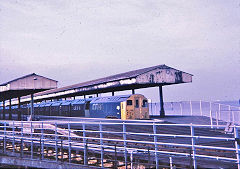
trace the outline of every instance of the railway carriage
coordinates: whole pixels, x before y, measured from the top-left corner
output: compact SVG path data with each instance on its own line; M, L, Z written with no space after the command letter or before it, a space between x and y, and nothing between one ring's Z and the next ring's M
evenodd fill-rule
M90 117L101 118L116 118L124 120L129 119L149 119L149 112L147 98L146 99L143 95L137 94L132 95L115 96L107 97L98 97L93 99L90 103Z
M65 100L64 102L63 100L60 106L60 110L59 115L62 116L70 116L71 112L71 102L73 101L69 100Z
M68 100L48 102L35 103L34 106L35 111L34 116L58 116L81 117L104 118L116 118L124 120L131 119L149 119L149 114L148 103L147 98L140 94L135 94L131 95L112 96L106 97L100 97L84 99ZM30 115L30 104L22 104L21 109L22 115ZM12 114L17 114L18 111L17 106L12 106ZM9 105L5 109L5 113L9 115ZM3 111L1 107L1 112Z
M71 111L70 116L75 117L85 117L85 108L86 100L84 99L80 99L73 101L71 104Z

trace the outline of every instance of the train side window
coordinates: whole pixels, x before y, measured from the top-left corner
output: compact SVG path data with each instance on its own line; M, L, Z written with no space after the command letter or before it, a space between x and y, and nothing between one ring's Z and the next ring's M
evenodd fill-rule
M127 100L127 104L128 106L132 105L132 100Z
M136 102L135 107L138 108L139 108L139 100L135 100Z
M143 104L142 107L148 107L148 103L147 105L148 101L147 100L143 100Z
M89 110L90 105L90 101L89 101L86 103L85 110Z

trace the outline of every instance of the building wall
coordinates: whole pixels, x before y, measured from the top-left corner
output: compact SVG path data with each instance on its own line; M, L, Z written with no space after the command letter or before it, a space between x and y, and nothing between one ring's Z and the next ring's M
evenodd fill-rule
M21 79L19 79L10 83L10 90L29 89L42 89L57 88L57 82L53 80L48 79L44 77L36 75L34 75Z
M138 76L136 79L137 83L143 84L146 83L183 83L183 82L187 83L188 82L192 82L192 75L185 73L184 72L173 69L157 69L153 70Z

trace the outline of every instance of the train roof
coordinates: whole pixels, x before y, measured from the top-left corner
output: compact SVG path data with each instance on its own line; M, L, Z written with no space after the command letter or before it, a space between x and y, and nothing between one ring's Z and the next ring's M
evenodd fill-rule
M56 101L52 103L51 106L60 106L62 102L63 101Z
M119 96L112 96L104 97L100 97L92 98L94 99L90 102L93 103L99 103L114 102L122 102L127 100L131 95L121 95Z
M75 99L77 100L73 100L71 103L72 105L79 104L84 104L86 102L85 99Z
M61 106L63 106L70 105L72 101L73 100L63 100Z

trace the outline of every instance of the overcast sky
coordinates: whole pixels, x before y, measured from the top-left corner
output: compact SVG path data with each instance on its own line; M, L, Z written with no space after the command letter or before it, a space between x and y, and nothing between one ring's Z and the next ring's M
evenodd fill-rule
M134 0L130 1L116 0L11 0L0 0L0 84L13 79L33 72L59 81L60 87L128 71L162 64L193 74L193 83L168 86L163 88L164 96L166 101L190 100L225 100L240 99L240 0ZM144 90L137 90L137 93L142 93L153 100L158 98L158 87Z

